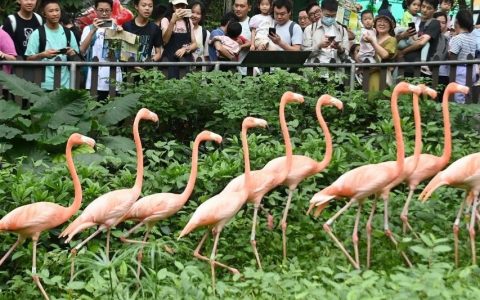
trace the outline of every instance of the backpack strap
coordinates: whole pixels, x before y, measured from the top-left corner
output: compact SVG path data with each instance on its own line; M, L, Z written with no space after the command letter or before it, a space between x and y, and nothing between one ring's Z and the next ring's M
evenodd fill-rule
M44 52L46 47L46 33L45 26L43 25L38 28L39 32L39 53ZM71 37L72 33L70 32L72 31L67 28L63 26L62 27L65 33L67 45L67 47L70 47Z
M292 40L293 35L293 31L295 23L292 21L291 22L289 28L290 39Z
M14 33L15 33L17 25L17 23L16 16L12 14L11 14L7 16L9 17L8 18L11 24L13 34Z
M202 25L202 43L203 45L207 45L207 40L206 42L207 35L207 31Z
M34 15L37 19L38 22L40 26L43 25L43 18L38 13L34 13Z

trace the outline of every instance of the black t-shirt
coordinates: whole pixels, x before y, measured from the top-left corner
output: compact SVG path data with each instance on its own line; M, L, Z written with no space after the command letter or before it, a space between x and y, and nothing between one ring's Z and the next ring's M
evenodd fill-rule
M123 25L124 30L130 32L139 36L139 45L140 61L145 61L146 59L151 57L153 47L161 47L163 43L161 29L154 23L150 21L144 27L140 27L135 24L135 20L131 20Z
M437 48L439 37L441 33L440 24L438 20L434 19L430 19L427 21L422 21L419 26L419 30L418 33L419 37L425 33L431 37L428 43L430 44L427 59L427 61L431 59L435 53ZM414 61L420 61L422 48L415 51L410 52L405 55L405 61L413 62Z
M16 28L14 33L13 30L12 25L8 16L4 21L3 30L9 34L12 39L14 43L17 54L18 55L24 56L27 46L29 37L33 31L41 26L41 25L35 15L32 15L32 17L29 21L22 18L16 12L15 16L16 22Z

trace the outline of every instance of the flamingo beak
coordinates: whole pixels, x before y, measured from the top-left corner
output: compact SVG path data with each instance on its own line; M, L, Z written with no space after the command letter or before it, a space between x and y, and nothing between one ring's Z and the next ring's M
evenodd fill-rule
M310 205L306 213L306 215L309 215L311 211L315 206L315 203L314 203L310 204Z

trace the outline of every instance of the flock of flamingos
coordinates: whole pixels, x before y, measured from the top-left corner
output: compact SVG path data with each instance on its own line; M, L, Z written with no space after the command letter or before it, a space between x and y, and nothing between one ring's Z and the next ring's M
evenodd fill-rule
M347 204L325 223L323 228L345 255L355 268L360 269L357 231L363 203L370 196L376 196L367 223L367 269L370 265L371 245L371 225L378 195L384 202L384 228L386 236L396 245L396 241L388 225L388 203L390 190L404 181L409 186L409 193L401 217L404 224L404 231L411 228L407 219L409 203L418 184L428 178L433 177L419 197L425 202L437 188L443 185L457 186L467 190L467 196L460 206L454 225L455 262L458 266L458 237L459 223L462 212L472 208L469 228L473 264L476 264L475 247L475 220L480 218L477 210L480 188L480 153L471 154L456 161L446 168L451 156L451 137L448 104L450 93L468 93L467 87L452 83L447 86L442 102L444 125L444 153L439 157L429 154L422 154L421 128L419 97L423 94L435 99L437 93L424 85L415 86L401 81L394 89L391 98L391 107L397 147L396 161L365 165L346 172L330 185L312 196L307 214L313 211L316 217L334 198L348 198ZM276 187L283 185L288 187L289 192L282 220L283 256L286 257L286 239L287 217L293 191L302 180L319 172L328 166L332 156L332 138L320 111L323 106L334 106L339 109L344 108L341 101L328 95L321 96L316 103L316 114L326 140L326 152L323 160L319 162L305 156L293 155L284 110L287 104L305 102L302 95L286 91L280 100L279 117L287 155L270 160L261 170L251 171L247 141L247 129L267 126L266 120L249 117L245 118L242 124L241 136L245 167L245 173L235 178L219 193L201 204L180 234L180 239L199 227L208 227L194 252L194 256L209 263L211 267L212 283L215 291L215 266L223 267L234 273L240 271L215 260L220 233L229 220L248 202L254 205L253 223L250 240L259 268L261 263L255 240L257 216L264 195ZM158 115L142 107L138 112L133 123L133 132L137 156L137 175L133 188L111 191L92 201L83 211L60 235L70 242L77 233L94 226L99 226L96 231L72 249L71 277L74 272L74 258L78 250L103 230L107 230L106 251L108 257L111 228L126 220L133 220L139 222L120 239L125 242L146 244L148 236L155 223L171 216L183 208L194 188L197 172L198 149L200 142L209 141L221 142L223 137L208 131L203 131L196 137L193 148L191 172L186 188L181 194L161 193L146 196L140 199L143 177L143 153L138 127L140 120L158 122ZM30 237L33 242L33 255L32 272L34 280L44 297L49 299L36 273L36 245L41 232L54 228L68 221L81 207L82 195L80 181L75 169L72 156L72 147L83 144L94 147L95 141L91 138L75 133L69 137L66 147L66 161L73 181L75 197L71 206L65 207L49 202L38 202L16 208L0 220L0 230L18 233L18 240L0 260L0 266L17 246ZM397 101L400 94L412 94L415 126L415 144L414 155L406 158ZM357 212L353 233L354 258L331 230L332 222L357 202ZM214 243L210 258L202 255L200 251L211 230L214 237ZM129 235L143 225L147 227L142 241L126 239ZM138 276L142 257L143 245L138 256ZM408 265L412 265L406 254L402 251L402 255Z

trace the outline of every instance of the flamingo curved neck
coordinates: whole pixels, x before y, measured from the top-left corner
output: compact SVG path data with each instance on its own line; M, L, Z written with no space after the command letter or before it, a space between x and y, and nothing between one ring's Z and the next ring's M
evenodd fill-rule
M279 115L280 125L282 133L284 139L286 155L286 168L282 173L282 178L286 178L291 169L292 165L293 157L292 147L289 132L288 127L286 122L285 113L286 100L282 99L279 109Z
M139 134L139 128L138 130L140 119L141 121L141 117L137 116L134 121L133 128L133 133L136 150L137 160L137 171L135 183L133 187L133 189L138 195L139 196L141 192L143 180L143 153L141 141Z
M451 135L451 126L449 114L449 106L448 102L449 96L450 93L446 90L443 97L442 102L442 111L444 123L444 147L441 159L444 165L446 165L449 161L451 157L452 144Z
M325 142L326 146L325 153L323 160L321 162L317 162L315 173L317 173L324 169L330 162L332 157L333 148L331 135L328 127L325 121L321 112L321 108L323 104L321 101L318 101L316 107L316 113L317 119L323 132L325 136Z
M394 90L391 100L391 108L392 116L394 124L395 132L395 137L397 145L397 171L399 175L402 172L404 167L405 152L400 117L398 107L398 96L399 92Z
M422 149L422 136L421 121L421 117L419 103L419 97L418 95L414 93L413 96L413 109L414 113L415 133L415 138L414 159L414 165L412 166L412 170L408 170L409 172L413 172L418 164Z
M70 206L66 208L65 220L69 219L70 217L78 211L81 205L82 201L82 193L81 184L75 168L72 155L72 151L73 143L69 140L66 147L66 160L69 171L73 182L74 190L74 200Z
M181 194L181 196L184 200L186 202L190 196L193 191L195 184L197 175L198 167L198 149L200 144L202 140L198 137L195 141L193 146L192 157L191 169L187 185L185 189Z
M246 126L242 126L241 139L244 158L244 165L245 181L244 186L248 191L251 187L251 180L250 169L249 150L248 145L247 132L248 128Z

